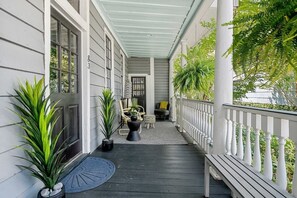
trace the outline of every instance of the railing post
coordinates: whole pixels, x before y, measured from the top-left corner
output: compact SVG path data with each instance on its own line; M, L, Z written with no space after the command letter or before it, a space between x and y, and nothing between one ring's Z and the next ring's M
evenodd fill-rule
M218 0L217 9L217 29L216 40L215 69L215 79L214 90L215 94L214 105L214 116L213 153L216 154L224 153L225 149L225 141L226 131L221 130L225 128L226 121L225 120L225 114L224 109L222 105L227 103L232 104L233 98L233 81L232 60L232 56L230 55L226 57L224 54L229 48L231 46L233 39L233 30L227 25L221 25L233 20L233 0Z

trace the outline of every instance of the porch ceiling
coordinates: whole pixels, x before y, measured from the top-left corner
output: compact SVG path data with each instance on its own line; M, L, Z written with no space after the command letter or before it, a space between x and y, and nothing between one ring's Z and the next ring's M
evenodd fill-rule
M201 0L95 0L105 18L111 26L111 28L117 36L126 51L130 57L157 57L168 58L184 31L201 2Z

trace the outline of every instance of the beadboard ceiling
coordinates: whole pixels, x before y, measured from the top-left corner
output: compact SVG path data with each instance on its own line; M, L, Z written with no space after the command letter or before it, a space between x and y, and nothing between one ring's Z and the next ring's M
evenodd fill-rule
M145 57L168 58L188 24L198 8L202 0L95 0L95 1L104 17L106 19L112 30L116 35L129 57Z

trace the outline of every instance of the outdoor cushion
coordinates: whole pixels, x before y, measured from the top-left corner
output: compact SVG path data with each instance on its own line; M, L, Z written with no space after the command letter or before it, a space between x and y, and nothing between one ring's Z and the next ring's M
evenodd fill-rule
M168 102L166 101L161 101L160 104L160 109L167 109Z

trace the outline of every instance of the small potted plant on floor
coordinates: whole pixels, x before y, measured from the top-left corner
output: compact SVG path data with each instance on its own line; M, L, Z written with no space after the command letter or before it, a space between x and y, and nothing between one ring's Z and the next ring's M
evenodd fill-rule
M113 149L113 141L111 138L112 134L115 132L114 129L114 122L116 114L115 107L115 101L111 90L110 89L106 89L102 91L102 96L99 96L101 107L101 112L100 110L101 116L101 131L103 134L105 138L102 141L102 151L109 151Z
M58 198L65 197L64 189L62 183L58 183L59 179L64 167L62 161L64 149L61 147L57 148L57 143L62 132L62 131L54 135L53 130L58 118L55 115L55 108L56 104L52 105L50 104L49 97L45 97L45 93L46 87L44 87L44 78L36 82L36 78L32 86L27 80L25 85L20 84L18 89L14 89L17 95L16 100L13 104L16 113L23 123L20 125L24 132L24 143L29 146L22 147L28 158L22 157L18 157L29 162L29 165L17 165L20 167L31 171L32 175L42 181L45 187L39 192L38 197L53 197Z

